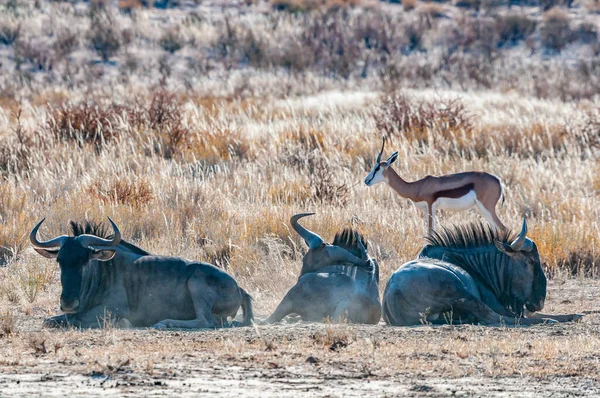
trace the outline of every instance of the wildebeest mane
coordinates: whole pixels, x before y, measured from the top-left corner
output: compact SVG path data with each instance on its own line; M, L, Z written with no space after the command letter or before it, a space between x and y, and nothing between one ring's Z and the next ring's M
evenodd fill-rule
M97 236L101 238L108 239L112 238L113 236L107 224L103 222L98 222L91 220L87 220L80 222L70 220L69 223L71 230L72 236L78 236L86 234ZM143 255L150 255L150 253L142 249L137 246L122 239L120 244L135 253Z
M484 246L493 245L495 241L510 243L514 238L513 232L502 231L495 229L490 225L480 221L464 224L454 225L450 227L443 226L437 230L432 231L425 237L426 243L432 246L437 246L455 249L467 249Z
M361 252L356 237L357 233L365 248L367 248L367 244L366 240L362 234L357 232L351 228L346 228L338 233L336 233L332 245L340 247L348 251L357 257L361 259Z

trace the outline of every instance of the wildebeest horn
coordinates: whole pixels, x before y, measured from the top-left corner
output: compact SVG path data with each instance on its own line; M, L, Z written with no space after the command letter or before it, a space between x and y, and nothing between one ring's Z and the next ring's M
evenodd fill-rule
M376 161L376 163L379 163L381 160L382 155L384 150L385 142L385 137L383 137L382 140L383 141L381 150L378 155Z
M358 233L358 232L355 231L355 237L361 253L361 259L365 261L369 259L369 256L366 248L363 244Z
M511 249L515 251L519 251L523 248L525 241L526 243L527 228L526 219L524 218L522 229L520 233L517 237L510 245Z
M307 245L310 249L314 249L320 247L324 242L322 238L318 235L306 229L306 228L299 224L298 219L315 214L316 213L301 213L295 215L291 217L290 222L293 228L304 240Z
M30 240L33 245L38 248L51 248L60 247L68 237L67 235L60 236L50 240L41 242L37 240L37 233L41 225L45 221L44 217L32 230L30 234Z
M120 231L117 226L109 216L108 219L111 224L114 231L114 235L112 239L106 239L102 238L92 235L85 234L78 237L80 244L84 247L90 248L93 246L115 246L119 244L121 240L121 235Z

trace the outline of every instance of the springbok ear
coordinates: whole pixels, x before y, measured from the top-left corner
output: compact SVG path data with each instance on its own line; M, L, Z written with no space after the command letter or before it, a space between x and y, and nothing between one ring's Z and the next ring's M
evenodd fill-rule
M108 261L112 259L115 255L116 251L114 250L96 250L94 249L92 253L92 258L97 259L101 261Z
M39 248L34 248L35 251L44 257L48 258L53 259L57 258L58 252L60 250L50 250Z
M389 166L397 160L398 156L398 152L396 151L388 158L386 162L386 166Z

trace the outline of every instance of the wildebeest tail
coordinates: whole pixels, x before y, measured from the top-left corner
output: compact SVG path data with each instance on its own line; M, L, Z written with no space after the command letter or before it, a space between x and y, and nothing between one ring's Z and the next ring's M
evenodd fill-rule
M239 287L242 298L242 303L241 305L243 313L243 318L242 322L239 326L249 326L253 324L254 320L252 297L243 289Z
M501 196L502 200L501 205L503 208L505 201L504 185L501 182L500 184L501 192Z

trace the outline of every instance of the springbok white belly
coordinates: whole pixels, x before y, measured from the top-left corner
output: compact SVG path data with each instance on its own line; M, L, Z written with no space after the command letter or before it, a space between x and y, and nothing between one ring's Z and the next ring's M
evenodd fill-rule
M461 197L457 198L449 198L441 197L436 200L433 204L434 210L440 210L461 211L469 209L477 204L477 198L475 192L472 190L465 195ZM427 211L427 202L414 202L416 207L422 210Z
M441 197L436 200L433 205L435 209L455 211L461 211L466 210L476 205L477 199L475 191L471 190L465 195L461 197L457 198L451 198Z

